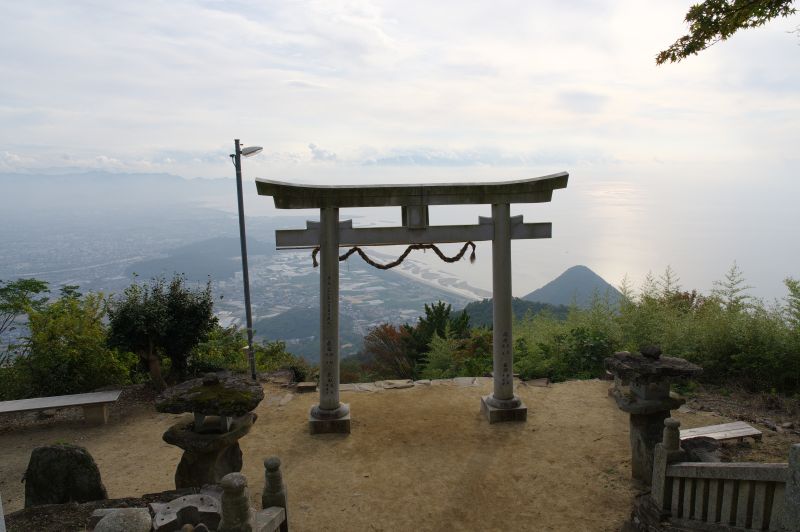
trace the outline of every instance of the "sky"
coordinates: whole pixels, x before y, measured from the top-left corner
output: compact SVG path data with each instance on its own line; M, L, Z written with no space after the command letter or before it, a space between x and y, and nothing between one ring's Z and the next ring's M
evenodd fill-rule
M555 193L552 204L516 208L529 221L553 221L555 238L547 242L515 242L515 293L531 291L573 264L584 263L616 285L626 273L635 283L669 265L680 275L683 286L707 291L736 260L758 297L783 297L782 278L800 275L797 212L800 121L800 39L800 16L772 21L763 27L742 32L679 64L655 66L654 56L686 31L683 18L692 1L412 1L104 2L7 2L0 28L0 172L38 173L97 169L118 172L161 172L188 177L233 177L229 157L234 137L266 149L245 162L245 177L321 183L415 182L519 179L568 170L569 188ZM487 261L477 267L457 266L455 270L482 287L490 286ZM432 213L433 220L474 221L475 209Z

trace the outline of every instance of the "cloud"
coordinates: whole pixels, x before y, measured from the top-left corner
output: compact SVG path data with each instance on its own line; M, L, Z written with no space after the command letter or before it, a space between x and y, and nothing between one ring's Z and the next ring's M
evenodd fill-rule
M309 143L308 147L312 154L312 159L315 161L334 161L337 159L337 155L333 152L323 149L319 147L313 143Z
M574 90L570 91L565 91L558 93L557 98L560 105L570 112L587 113L597 113L602 111L608 99L605 95L585 91Z
M519 167L549 164L560 167L566 165L589 162L609 162L614 160L612 156L589 148L572 152L568 150L511 151L488 147L484 148L443 150L433 147L416 147L414 148L397 148L381 153L373 149L367 151L370 155L358 160L357 164L368 166L413 166L436 167Z
M395 166L496 166L581 163L612 164L616 160L742 161L788 156L800 125L800 105L793 96L800 83L792 51L797 40L779 24L749 31L680 64L655 68L653 55L681 33L684 6L674 2L643 5L632 0L485 4L456 2L412 3L375 0L286 2L237 1L96 3L80 1L10 3L0 24L0 146L22 159L2 159L3 168L64 165L61 154L70 155L69 164L211 176L230 173L230 138L244 138L268 148L247 165L254 168L319 166L320 161L370 166L378 170Z

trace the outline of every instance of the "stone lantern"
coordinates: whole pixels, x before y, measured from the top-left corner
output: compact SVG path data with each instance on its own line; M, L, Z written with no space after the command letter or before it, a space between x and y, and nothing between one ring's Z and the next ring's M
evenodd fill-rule
M242 453L237 441L249 432L258 416L253 411L264 397L263 389L259 383L242 378L209 373L202 378L190 380L168 389L156 399L156 409L160 412L177 414L190 413L167 430L163 436L165 442L181 447L184 451L175 475L176 488L201 487L206 484L216 484L229 473L242 471Z
M662 356L659 348L652 346L642 349L640 353L619 352L605 359L605 368L615 376L615 385L611 392L619 408L630 414L631 469L633 478L649 486L651 481L655 445L661 441L664 424L664 420L670 417L670 411L682 405L686 400L670 391L670 383L681 381L699 374L703 369L681 358Z

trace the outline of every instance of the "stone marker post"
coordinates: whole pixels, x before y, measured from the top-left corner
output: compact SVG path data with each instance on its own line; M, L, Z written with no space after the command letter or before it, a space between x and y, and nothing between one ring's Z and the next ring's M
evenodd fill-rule
M667 513L666 509L669 504L666 486L667 479L666 474L667 466L671 463L681 461L685 458L686 453L680 448L680 434L679 432L680 422L672 418L666 418L664 424L662 442L655 445L653 472L652 474L651 495L659 511L664 515Z
M286 512L286 516L280 528L280 532L288 532L288 512L286 487L283 481L282 474L280 468L281 463L279 457L271 457L264 460L265 470L265 486L262 495L262 509L267 509L271 507L276 507L283 508Z
M494 230L492 242L493 294L493 393L482 398L481 408L490 423L506 421L527 421L527 409L520 399L514 395L512 333L511 238L510 204L492 204L492 218Z
M319 385L320 403L312 407L309 416L310 434L327 433L350 433L349 405L340 403L339 398L339 224L339 209L332 207L321 207L320 212L320 341L320 380Z
M254 520L254 516L250 508L246 477L240 473L228 473L222 480L220 484L223 490L221 503L222 509L222 515L218 530L221 532L251 532L253 529L252 524Z

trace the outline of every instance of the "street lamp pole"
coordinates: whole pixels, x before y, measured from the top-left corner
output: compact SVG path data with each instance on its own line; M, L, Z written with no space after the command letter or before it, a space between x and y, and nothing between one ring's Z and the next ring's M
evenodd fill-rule
M236 171L238 210L243 278L245 302L248 345L248 360L252 379L257 380L256 368L253 345L253 332L249 280L245 224L243 200L243 194L241 164L241 158L243 154L246 157L253 155L261 151L261 147L249 147L243 152L240 146L240 140L235 138L235 153L230 155L234 162Z

